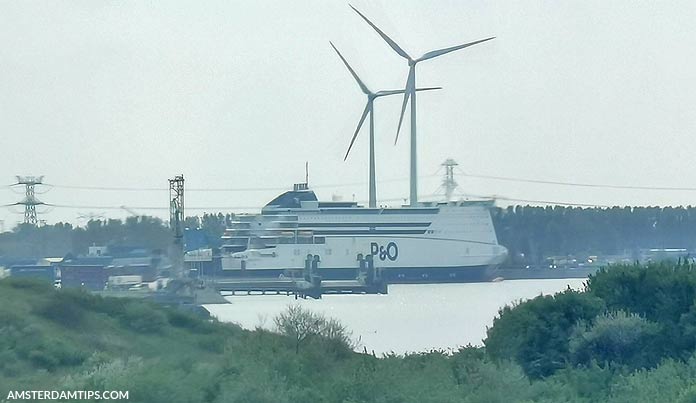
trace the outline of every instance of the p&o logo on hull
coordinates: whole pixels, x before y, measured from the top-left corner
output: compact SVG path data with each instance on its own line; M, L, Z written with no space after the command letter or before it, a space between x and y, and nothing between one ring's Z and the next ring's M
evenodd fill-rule
M398 247L396 243L392 241L385 246L377 244L379 243L373 242L371 244L371 255L377 257L383 261L387 260L394 261L398 258Z

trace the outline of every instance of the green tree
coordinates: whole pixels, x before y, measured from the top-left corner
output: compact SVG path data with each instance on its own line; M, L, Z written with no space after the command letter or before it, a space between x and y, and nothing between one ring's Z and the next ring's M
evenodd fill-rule
M660 326L636 314L630 314L622 311L601 314L590 324L584 321L579 322L570 338L569 347L573 364L589 365L593 360L603 365L613 363L625 366L632 370L654 366L661 360L660 349L655 347L659 340Z
M552 296L540 296L514 306L507 306L501 309L498 316L494 319L493 326L487 330L487 337L484 341L487 353L493 358L499 360L512 360L518 363L529 377L534 378L546 377L566 365L570 357L569 338L579 320L590 321L605 309L602 300L587 293L570 290Z
M354 347L351 338L351 333L338 321L334 319L328 319L322 315L307 310L298 305L289 305L284 312L281 312L274 320L277 332L292 339L294 343L296 353L299 353L301 345L312 339L318 338L342 346L350 348Z

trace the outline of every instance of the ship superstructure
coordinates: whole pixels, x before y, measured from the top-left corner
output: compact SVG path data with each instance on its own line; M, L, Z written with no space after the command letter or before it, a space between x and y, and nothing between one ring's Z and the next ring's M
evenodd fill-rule
M324 278L355 278L359 265L359 257L371 255L386 282L453 282L480 281L488 279L488 270L502 262L508 251L498 244L490 215L491 201L472 202L422 203L417 207L387 208L364 208L353 202L320 202L306 184L297 184L292 191L285 192L267 204L259 215L239 215L223 234L222 269L226 273L257 277L283 277L302 271L308 254L320 258L319 273Z

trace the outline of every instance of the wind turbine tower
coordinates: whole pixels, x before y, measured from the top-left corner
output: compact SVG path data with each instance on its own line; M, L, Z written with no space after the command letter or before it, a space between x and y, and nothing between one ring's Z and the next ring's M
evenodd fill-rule
M14 185L25 185L25 196L23 200L14 205L23 205L25 209L24 216L24 223L35 226L38 224L36 209L36 205L43 205L44 203L38 200L35 196L35 185L42 185L43 176L16 176L18 182Z
M374 100L380 97L405 93L405 90L384 90L372 92L361 79L336 47L332 42L329 42L338 55L357 83L361 90L367 97L367 102L344 158L346 160L350 152L360 130L368 114L370 117L369 128L370 126L369 143L369 197L368 206L371 208L376 208L376 165L374 145ZM414 90L417 91L424 91L441 89L441 87L427 87Z
M399 123L397 130L396 140L398 140L398 136L405 112L406 106L410 98L411 137L410 140L410 182L409 205L413 207L417 206L417 183L416 120L416 65L420 62L435 58L457 50L463 49L474 45L494 39L496 37L491 37L455 46L430 51L417 58L413 58L388 36L352 5L350 7L364 19L398 55L406 59L408 63L409 69Z

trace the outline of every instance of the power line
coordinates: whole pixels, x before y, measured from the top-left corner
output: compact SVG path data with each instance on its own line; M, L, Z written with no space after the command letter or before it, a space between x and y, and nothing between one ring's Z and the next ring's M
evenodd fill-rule
M459 170L462 176L484 179L566 186L642 190L685 191L696 191L696 187L674 187L621 185L552 181L533 179L490 175L468 174ZM595 207L608 208L609 206L600 204L578 203L560 201L525 199L502 196L487 196L460 194L457 196L468 196L482 198L493 198L506 201L555 205L587 207ZM68 185L44 184L56 188L91 190L120 191L168 191L168 188L143 187L76 186ZM210 192L276 191L286 190L288 187L250 187L246 188L197 188L187 189L187 191ZM209 210L258 210L263 206L207 206L205 207L187 207L188 209L200 211ZM92 209L115 210L121 209L121 206L69 205L54 204L45 204L55 208ZM313 186L313 188L334 188L344 186L352 186L363 185L367 182L354 182L350 183L343 183L319 185ZM132 207L143 210L167 210L169 207L152 206ZM408 178L395 178L379 182L393 182L406 181ZM401 201L405 198L395 198L393 199L381 199L380 202ZM420 177L425 178L435 177L439 175L435 174ZM14 185L0 185L0 187L10 188ZM12 203L1 207L14 206L18 203Z
M121 191L169 191L169 187L118 187L96 186L63 185L59 184L43 184L55 188L79 190ZM282 191L290 189L286 186L281 187L251 187L217 188L187 188L186 191L203 192L238 192L261 191ZM346 186L355 186L364 185L368 182L348 182L346 183L325 184L313 185L310 188L336 188ZM394 178L379 181L380 183L401 182L405 182L409 178ZM427 178L436 176L438 175L428 175L420 178Z
M122 206L106 206L84 205L72 205L50 204L45 205L58 208L79 209L88 209L111 210L121 210ZM260 209L260 206L228 206L192 207L186 206L186 210L228 210L251 209ZM163 206L129 206L130 209L135 210L169 210L169 207Z
M635 190L676 191L696 191L696 187L641 186L635 185L621 185L598 183L571 182L500 176L493 175L471 174L459 171L461 175L467 177L502 181L578 187ZM55 188L79 190L116 191L168 191L169 189L165 187L119 187L97 186L83 186L52 184L43 184ZM240 187L218 188L195 188L187 189L187 191L200 192L239 192L262 191L282 191L288 189L288 187ZM364 185L368 182L348 182L344 183L324 184L310 186L317 189L324 188L335 188L347 186L357 186ZM380 183L399 182L405 182L409 178L394 178L380 181ZM436 174L418 177L423 179L440 176Z
M515 198L497 195L485 196L481 195L465 194L459 194L459 196L467 197L473 197L487 199L493 199L511 201L530 203L534 203L554 205L571 206L586 207L590 207L611 208L611 206L603 205L599 204L577 203L559 201L539 200L527 199Z
M636 190L648 190L671 191L696 191L696 187L671 187L649 186L618 185L608 184L596 184L572 182L552 181L532 179L486 175L479 175L469 174L462 172L461 175L464 176L476 178L498 180L505 181L531 183L556 185L582 187L599 188L627 189Z
M44 205L56 208L79 209L111 210L122 210L125 206L113 206L81 205L69 205L46 203ZM258 206L212 206L194 207L186 206L187 210L251 210L249 209L258 210L263 209L263 206L256 205ZM169 210L169 207L161 206L128 206L128 209L133 210ZM382 199L378 200L381 202L392 202L405 200L405 198L401 197L400 198ZM359 204L365 204L367 201L362 200L355 202ZM9 207L16 204L12 204L10 205L0 206L1 207Z
M77 190L94 190L117 191L168 191L168 188L142 187L117 187L95 186L81 186L67 185L47 184L43 184L52 188L57 188Z

